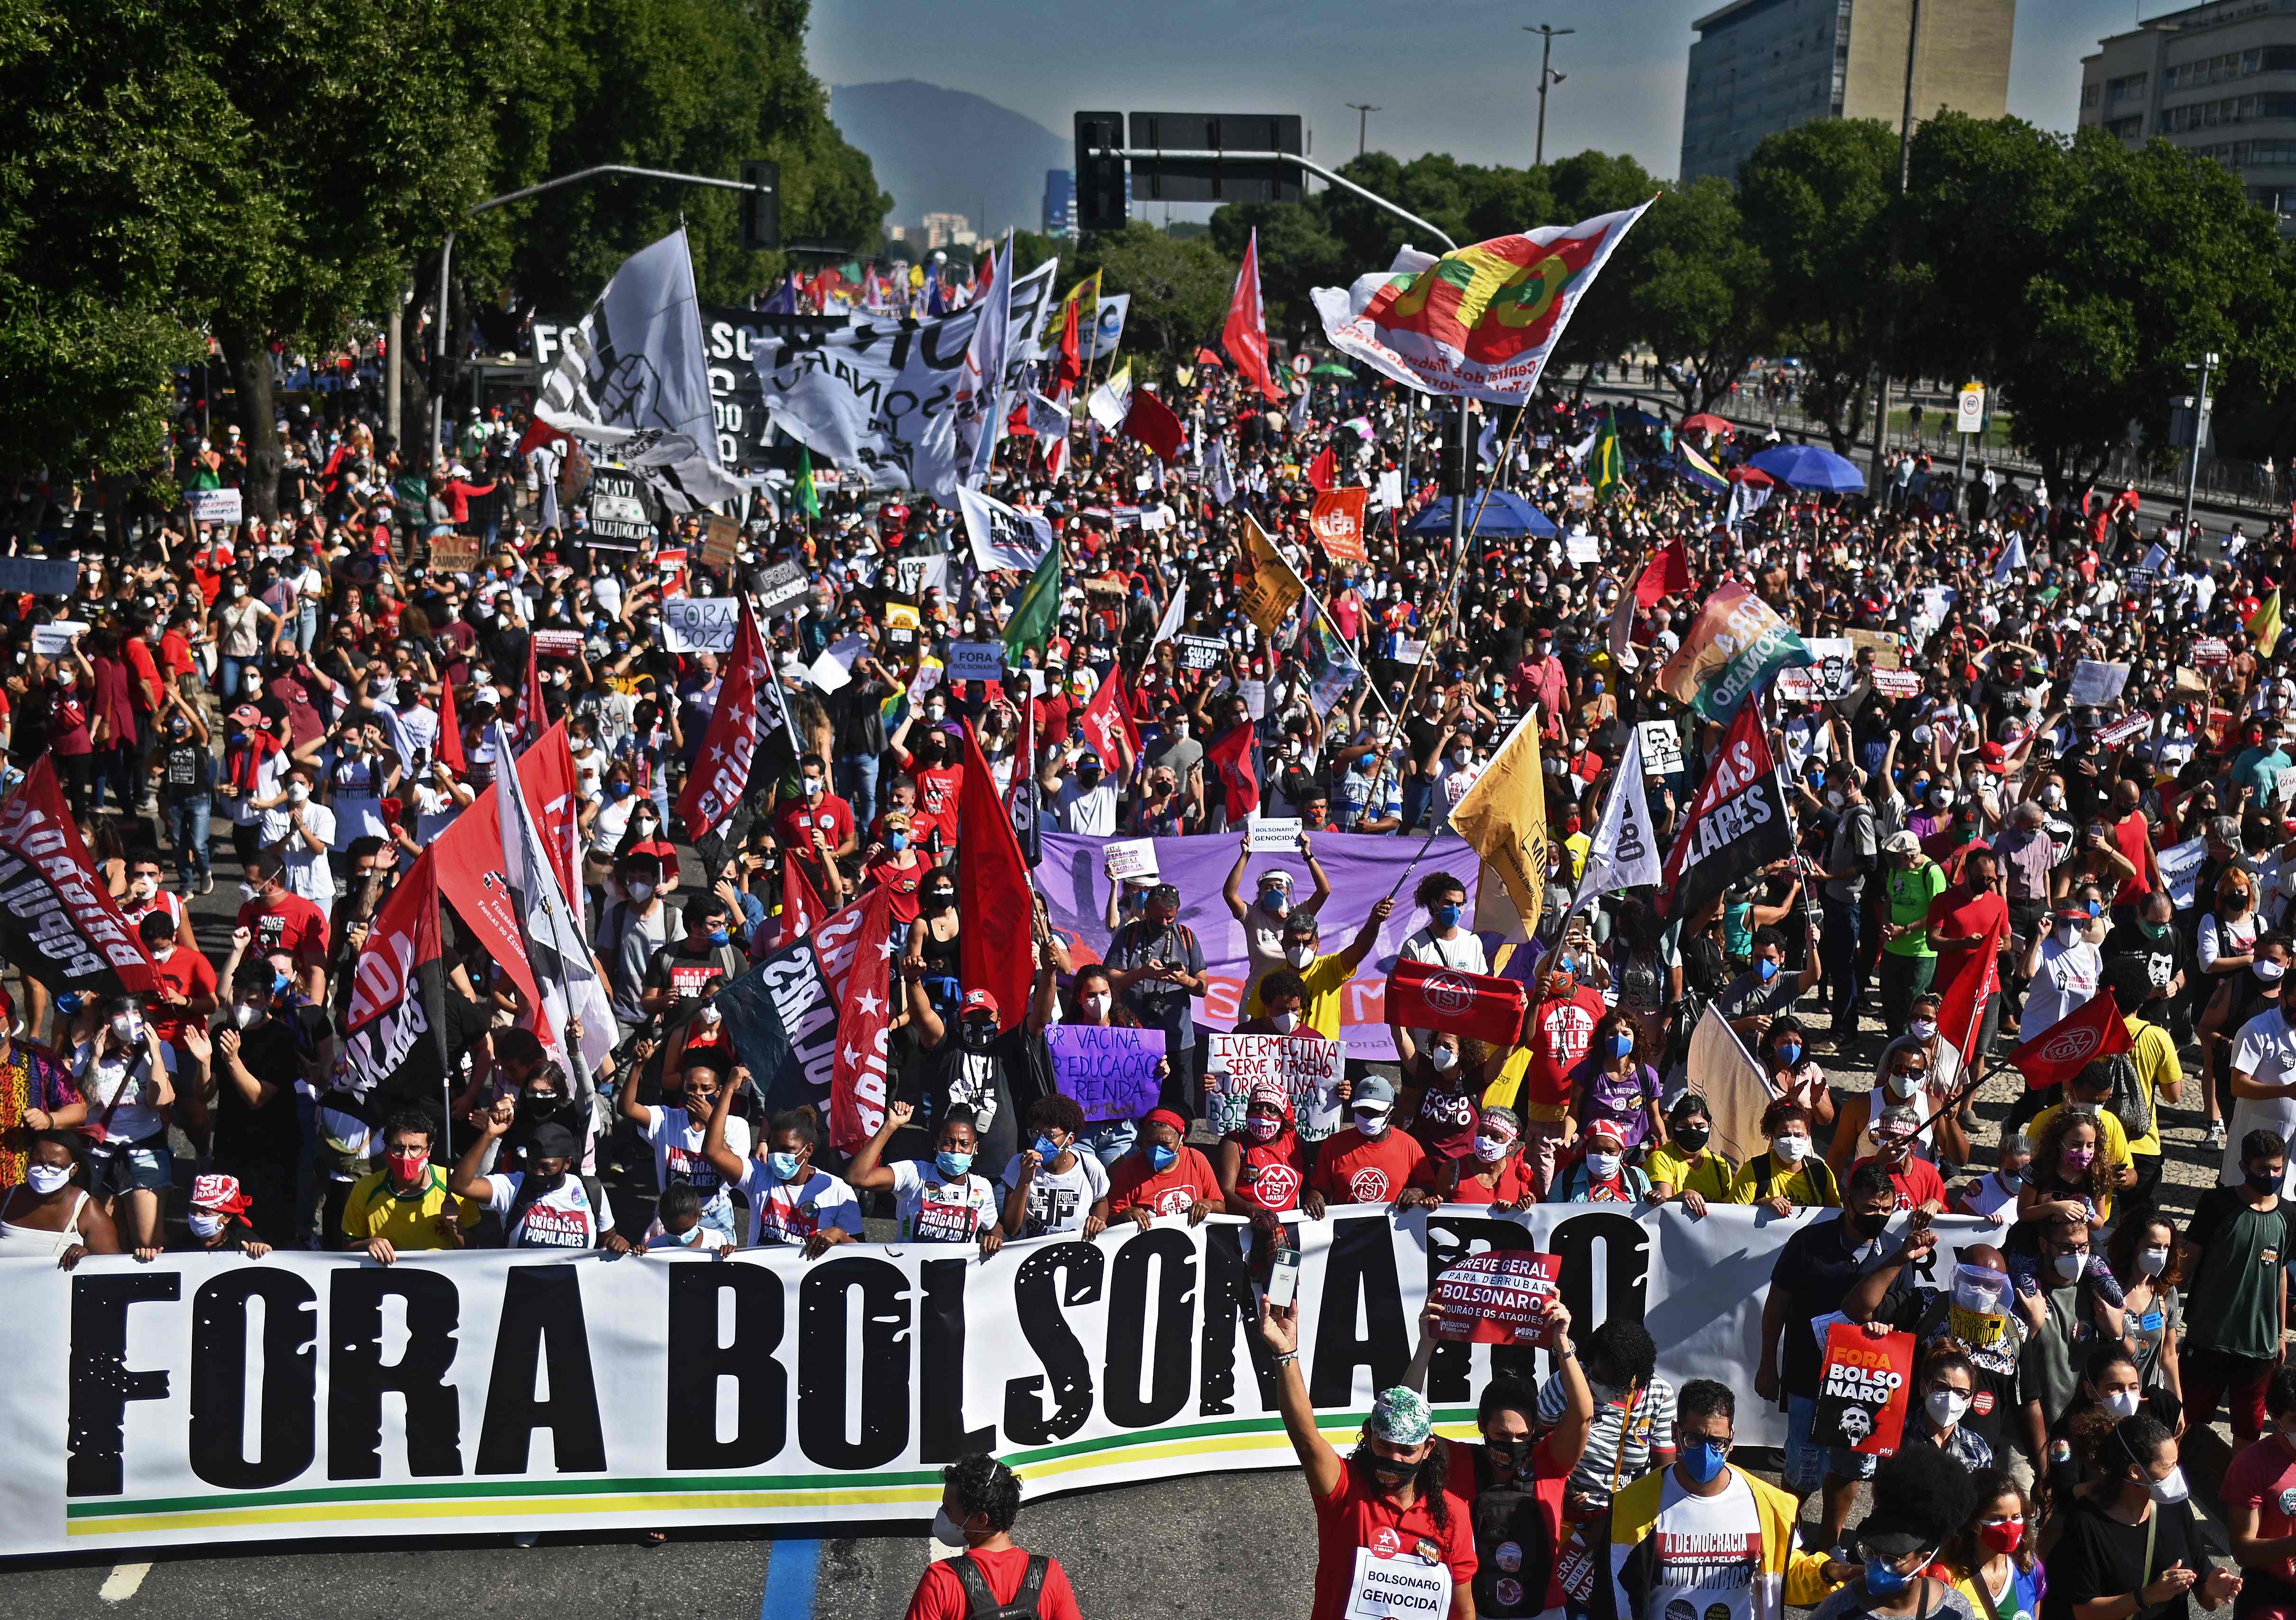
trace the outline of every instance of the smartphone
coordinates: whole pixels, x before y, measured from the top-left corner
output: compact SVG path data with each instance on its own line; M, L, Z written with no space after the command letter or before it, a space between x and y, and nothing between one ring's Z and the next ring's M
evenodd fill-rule
M1278 1308L1290 1309L1294 1303L1299 1280L1300 1255L1296 1248L1279 1247L1273 1251L1273 1260L1266 1296L1268 1304Z

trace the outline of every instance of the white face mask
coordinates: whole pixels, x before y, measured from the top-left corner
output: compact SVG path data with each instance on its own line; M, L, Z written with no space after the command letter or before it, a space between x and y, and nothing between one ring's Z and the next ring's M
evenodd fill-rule
M950 1517L945 1506L936 1510L931 1531L932 1538L946 1545L960 1547L966 1545L965 1533L963 1526Z
M262 1015L262 1010L257 1006L243 1002L235 1002L231 1010L231 1019L235 1027L243 1031L252 1027Z
M2259 960L2252 964L2252 971L2260 981L2267 983L2278 982L2286 972L2286 963L2269 960Z
M1595 1180L1608 1180L1619 1174L1622 1156L1616 1153L1593 1152L1589 1151L1586 1161L1591 1175Z
M1790 1165L1799 1163L1808 1152L1811 1145L1808 1137L1797 1135L1782 1135L1770 1140L1770 1149L1774 1158Z
M2169 1260L2169 1250L2162 1248L2149 1248L2139 1251L2136 1259L2137 1269L2143 1276L2156 1277L2164 1272Z
M1456 1066L1459 1060L1459 1053L1454 1049L1444 1047L1436 1047L1428 1053L1429 1065L1439 1073L1447 1072Z
M194 1236L203 1240L211 1240L222 1232L228 1219L224 1215L195 1210L189 1213L187 1219L190 1229Z
M2141 1392L2136 1390L2121 1389L2108 1392L2098 1403L2118 1419L2124 1419L2136 1415L2141 1403Z
M1296 1011L1287 1010L1271 1015L1270 1020L1278 1034L1289 1035L1299 1026L1300 1016Z
M2149 1493L2156 1502L2165 1505L2173 1505L2185 1500L2189 1493L2189 1487L2180 1465L2173 1468L2169 1475L2161 1479L2151 1481L2148 1485Z
M1295 968L1303 970L1312 965L1316 954L1315 947L1311 945L1303 943L1292 945L1286 949L1285 955L1287 961Z
M1384 1109L1358 1109L1353 1111L1353 1121L1357 1130L1366 1138L1377 1138L1388 1131L1390 1116L1390 1111Z
M28 1166L27 1180L35 1193L43 1196L53 1195L70 1182L73 1173L72 1166L35 1164Z
M1952 1428L1959 1422L1972 1403L1972 1396L1953 1388L1929 1391L1924 1399L1925 1407L1931 1420L1940 1429Z
M1478 1161L1486 1164L1496 1163L1505 1158L1512 1145L1512 1139L1477 1134L1473 1139L1472 1150Z
M1915 1019L1909 1023L1909 1032L1915 1040L1925 1042L1932 1038L1937 1035L1938 1027L1934 1019Z
M1108 1016L1111 1003L1111 998L1106 994L1093 994L1083 997L1080 1004L1086 1016L1095 1019L1103 1019Z
M140 1015L129 1010L116 1015L111 1019L110 1027L114 1036L123 1044L133 1046L142 1044L144 1027Z

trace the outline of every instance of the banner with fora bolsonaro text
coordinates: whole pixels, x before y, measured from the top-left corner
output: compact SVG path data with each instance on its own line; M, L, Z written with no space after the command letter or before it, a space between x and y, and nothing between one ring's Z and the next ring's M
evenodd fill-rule
M966 1452L992 1452L1017 1469L1030 1495L1202 1473L1292 1466L1272 1362L1258 1334L1246 1223L1218 1218L1013 1243L986 1262L971 1245L841 1246L810 1263L795 1248L619 1258L519 1250L406 1255L388 1268L358 1257L290 1253L86 1258L69 1272L43 1259L0 1260L0 1351L12 1372L0 1387L0 1555L81 1553L248 1540L800 1523L923 1523L939 1502L941 1466ZM1393 1216L1382 1206L1342 1206L1290 1231L1301 1257L1302 1372L1333 1443L1347 1445L1376 1390L1399 1380L1432 1280L1466 1255L1529 1251L1560 1256L1560 1293L1584 1333L1611 1316L1642 1320L1657 1341L1661 1376L1723 1378L1738 1390L1741 1444L1779 1444L1784 1420L1751 1395L1765 1288L1786 1238L1831 1213L1712 1206L1702 1220L1669 1207L1543 1206L1509 1216L1470 1206ZM1427 1388L1446 1433L1465 1436L1493 1364L1491 1346L1444 1345ZM1988 1240L1983 1222L1940 1216L1941 1249L1917 1280L1949 1283L1954 1246ZM1509 1348L1523 1373L1546 1373L1546 1351Z

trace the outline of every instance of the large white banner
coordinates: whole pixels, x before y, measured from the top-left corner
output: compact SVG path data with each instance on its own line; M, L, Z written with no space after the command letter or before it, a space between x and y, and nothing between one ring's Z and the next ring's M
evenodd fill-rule
M405 1256L395 1266L313 1255L88 1259L70 1273L37 1259L0 1261L0 1351L10 1373L0 1385L0 1554L87 1552L265 1538L603 1529L661 1524L924 1522L939 1501L939 1467L967 1452L995 1452L1021 1473L1032 1494L1222 1470L1291 1467L1272 1365L1259 1340L1244 1223L1219 1216L1199 1229L1168 1216L1144 1233L1124 1221L1097 1240L1016 1242L985 1262L971 1246L840 1246L814 1263L791 1249L621 1258L498 1251ZM1764 1293L1780 1247L1824 1210L1787 1215L1714 1206L1702 1221L1669 1207L1547 1206L1509 1216L1466 1206L1393 1218L1382 1207L1337 1207L1324 1222L1299 1221L1303 1374L1336 1444L1359 1426L1374 1391L1399 1379L1432 1276L1467 1255L1526 1248L1561 1256L1561 1292L1585 1331L1612 1314L1644 1321L1668 1379L1720 1378L1738 1389L1741 1442L1779 1444L1784 1420L1751 1395ZM1437 1352L1428 1392L1447 1434L1466 1436L1494 1351L1452 1345ZM1940 1217L1945 1247L1992 1235L1986 1223Z
M779 426L841 469L860 469L871 487L920 490L953 508L961 470L957 427L967 356L984 309L977 306L939 319L914 322L857 314L849 327L823 338L798 337L752 349L762 397ZM1004 397L1016 397L1023 367L1035 361L1057 261L1049 261L1011 283Z

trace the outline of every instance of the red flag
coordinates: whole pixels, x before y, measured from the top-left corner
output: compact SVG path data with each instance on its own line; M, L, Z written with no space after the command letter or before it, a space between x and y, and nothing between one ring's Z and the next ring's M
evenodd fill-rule
M1144 387L1134 388L1122 429L1125 434L1151 448L1168 464L1176 460L1185 440L1182 423L1155 393Z
M514 451L514 455L522 456L533 449L565 441L568 436L537 415L529 417L529 422Z
M468 775L468 766L460 733L460 724L456 710L451 679L442 679L438 740L435 757L447 764L458 776Z
M537 822L561 891L572 903L579 902L580 891L577 887L579 851L578 814L581 802L565 724L562 719L516 759L516 773Z
M1687 593L1693 585L1683 537L1677 535L1649 560L1637 577L1634 593L1636 601L1644 608L1654 607L1666 595Z
M794 851L784 847L782 853L782 903L779 916L779 931L772 949L784 949L813 932L822 920L826 912Z
M770 678L766 650L750 609L744 601L736 635L702 748L674 810L687 840L697 840L732 813L748 787L759 724L758 691Z
M1082 377L1084 370L1078 335L1077 302L1072 299L1065 307L1062 329L1058 346L1058 356L1052 393L1055 396L1070 388Z
M1512 1046L1520 1039L1528 1001L1526 986L1513 978L1463 972L1442 965L1398 958L1386 986L1385 1017L1390 1025L1451 1032L1501 1046Z
M1254 733L1252 725L1247 723L1232 726L1221 739L1205 751L1205 759L1214 765L1226 788L1226 812L1231 825L1242 817L1256 813L1261 798L1251 753Z
M975 732L969 721L964 731L964 767L959 795L958 875L966 909L965 925L960 931L960 972L965 990L985 989L996 999L1000 1028L1021 1027L1033 981L1033 901L1026 863Z
M1281 403L1286 397L1274 382L1270 373L1267 340L1261 299L1255 227L1249 240L1222 332L1222 341L1239 375L1257 387L1264 397L1272 403Z
M1208 347L1200 347L1195 358L1194 364L1225 369L1225 362L1219 355Z
M2063 1083L2089 1063L2132 1048L2134 1043L2111 990L2100 988L2100 992L2067 1016L2021 1042L2011 1060L2026 1076L2030 1088L2040 1089Z
M993 283L995 264L993 245L984 245L976 264L976 273L973 289L976 297Z
M1327 444L1312 461L1306 472L1310 486L1318 492L1328 493L1335 490L1338 462L1334 450Z
M1098 753L1103 764L1119 781L1128 776L1142 751L1142 740L1129 711L1120 666L1112 666L1083 713L1082 724L1086 742ZM1015 778L1017 782L1022 768L1016 756Z
M353 970L341 1061L364 1086L378 1084L397 1074L426 1029L431 1034L443 1063L447 1057L443 1004L442 931L435 847L426 851L393 888L375 919Z
M1954 1043L1965 1065L1975 1063L1987 1000L2000 988L1997 959L2007 932L2005 920L1999 920L1980 944L1939 955L1941 971L1949 954L1954 965L1950 975L1940 974L1939 1029Z
M435 855L440 892L469 930L478 937L489 956L507 973L527 1006L540 1006L543 999L532 971L519 914L504 873L505 860L501 834L501 808L495 786L490 784L471 806L455 819L426 854Z
M881 886L864 896L849 970L838 992L840 1007L838 1048L833 1064L830 1101L829 1133L832 1144L844 1153L856 1150L882 1125L888 1094L888 1030L894 1012L892 890Z
M529 747L539 738L547 723L547 710L538 671L537 653L534 638L529 634L525 681L519 700L512 727L521 748Z
M153 991L159 981L145 947L109 893L60 794L51 755L43 751L20 786L0 807L0 888L7 892L0 911L0 957L54 992L144 994Z
M1327 554L1335 560L1365 564L1368 559L1364 539L1369 490L1359 487L1316 495L1310 511L1310 528Z

